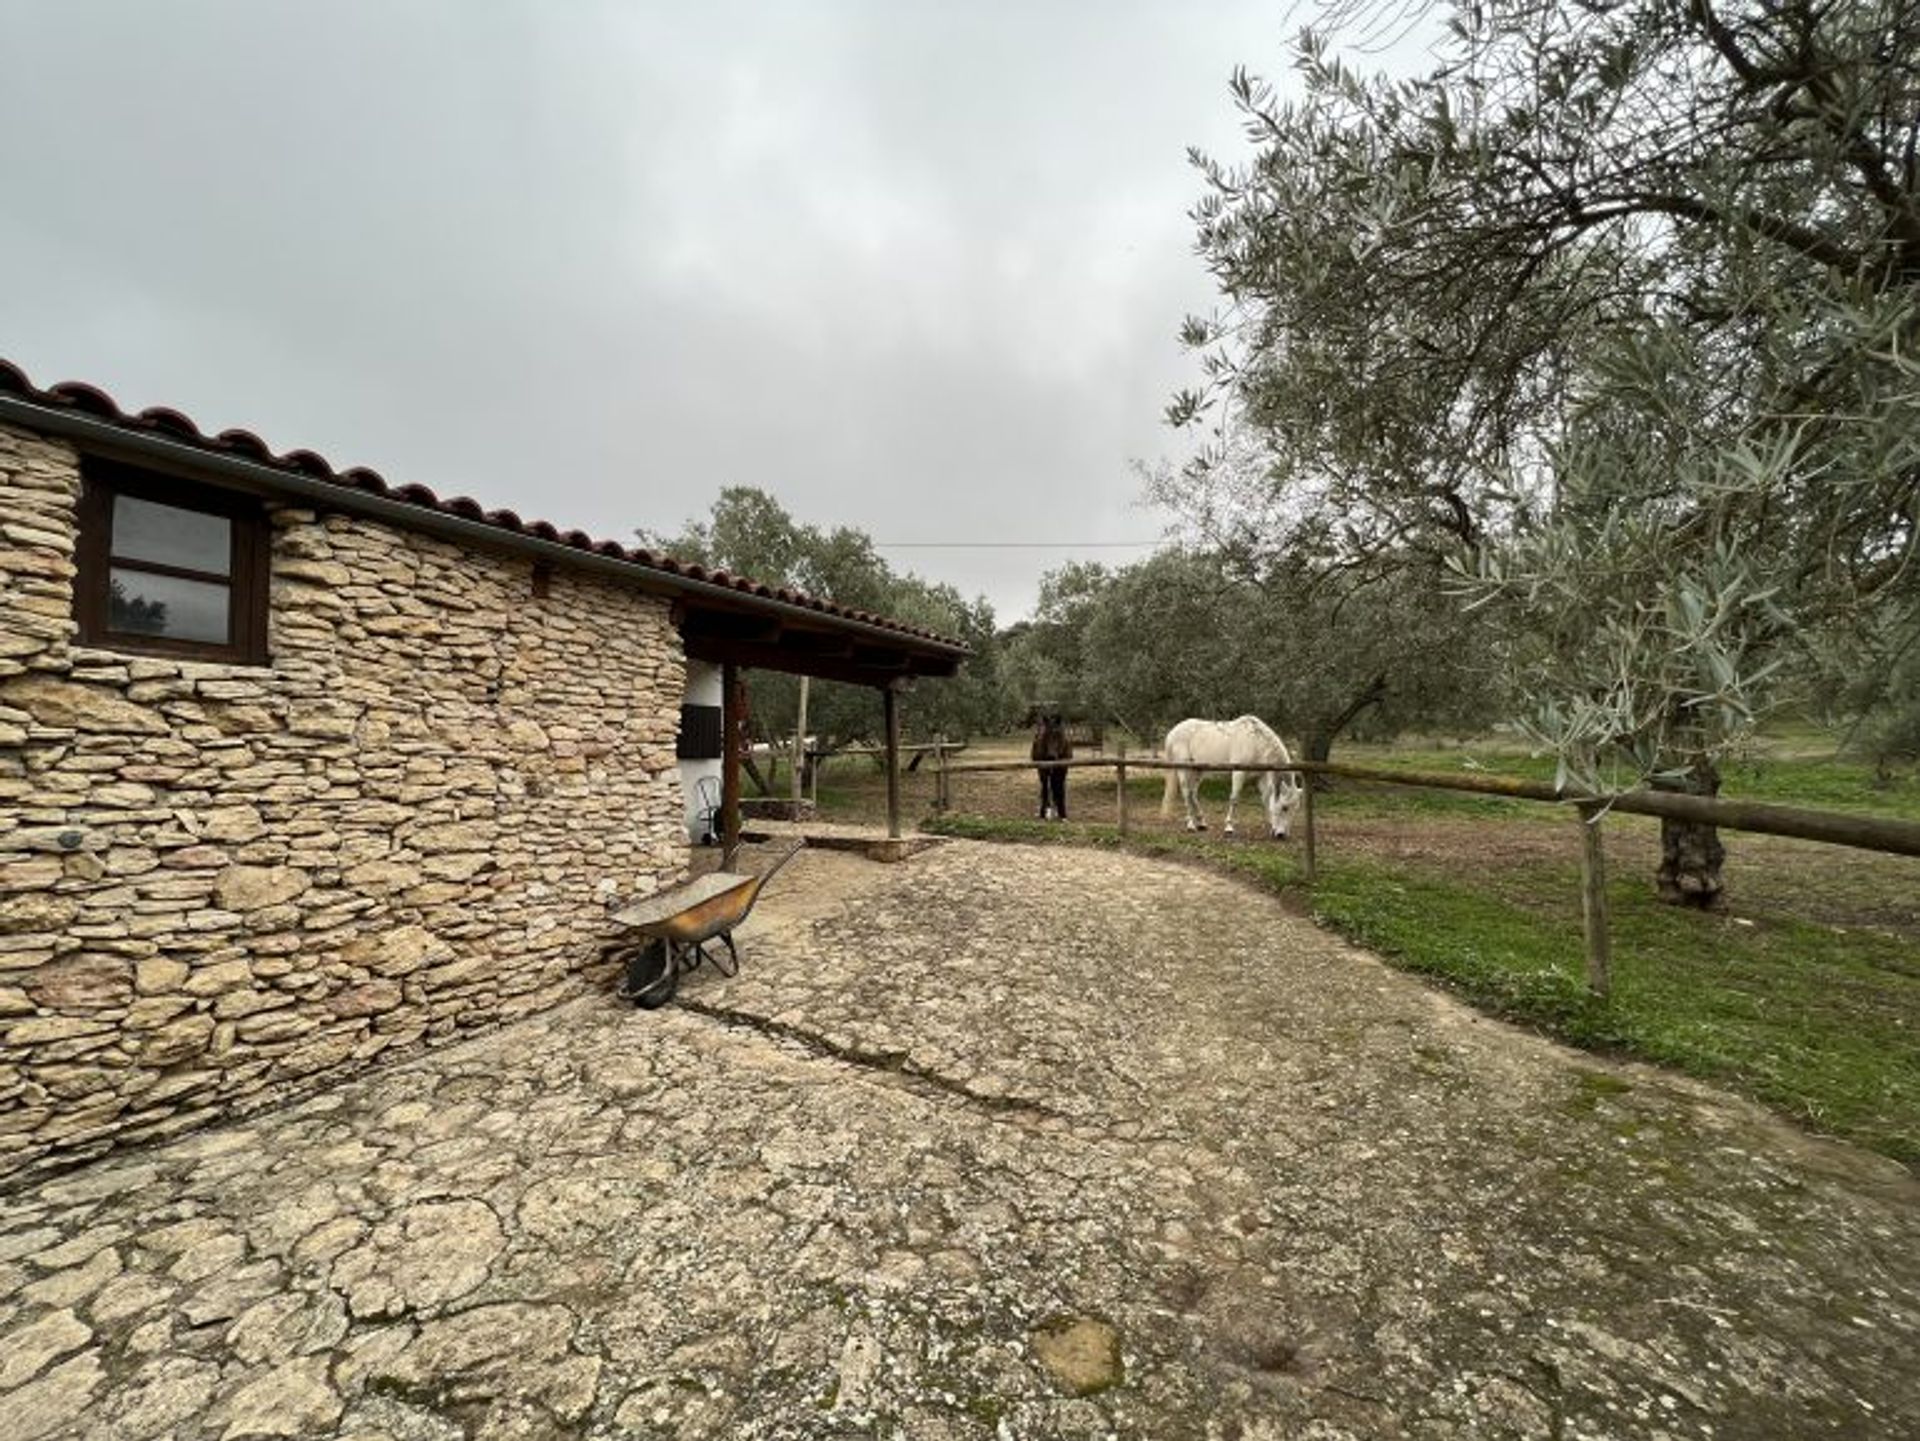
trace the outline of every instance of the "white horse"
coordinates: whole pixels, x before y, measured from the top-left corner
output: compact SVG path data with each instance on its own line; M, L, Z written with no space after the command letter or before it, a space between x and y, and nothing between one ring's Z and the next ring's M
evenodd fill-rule
M1175 725L1165 737L1164 758L1182 767L1168 772L1161 813L1170 816L1177 781L1185 802L1187 830L1205 830L1198 802L1202 772L1184 767L1201 765L1234 766L1223 833L1233 835L1233 810L1247 772L1256 770L1272 837L1284 840L1288 835L1291 810L1299 795L1294 773L1264 768L1290 764L1291 757L1282 739L1258 717L1247 714L1225 723L1189 718Z

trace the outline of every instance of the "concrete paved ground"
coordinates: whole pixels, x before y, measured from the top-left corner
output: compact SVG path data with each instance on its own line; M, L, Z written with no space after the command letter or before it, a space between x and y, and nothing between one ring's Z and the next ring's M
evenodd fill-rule
M0 1436L819 1437L1908 1437L1920 1431L1920 1188L1892 1162L1804 1136L1742 1102L1660 1072L1608 1065L1480 1018L1224 878L1135 857L953 843L889 867L842 855L804 854L769 890L742 939L742 975L691 977L674 1009L648 1015L596 996L466 1045L372 1072L317 1098L0 1195Z

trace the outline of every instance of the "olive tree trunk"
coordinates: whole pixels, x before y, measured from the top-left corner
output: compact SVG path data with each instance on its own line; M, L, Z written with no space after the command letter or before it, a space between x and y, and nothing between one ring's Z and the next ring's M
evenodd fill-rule
M1725 850L1715 825L1663 817L1661 823L1662 860L1655 879L1661 901L1701 909L1717 908L1723 898ZM1654 789L1712 797L1718 794L1721 778L1710 760L1697 760L1683 777L1654 780Z
M1309 724L1304 737L1306 761L1324 764L1331 759L1331 747L1340 734L1368 709L1383 702L1387 693L1387 683L1384 674L1372 678L1353 695L1345 707L1336 715L1325 721ZM1332 778L1316 774L1309 779L1316 790L1324 791L1330 788Z

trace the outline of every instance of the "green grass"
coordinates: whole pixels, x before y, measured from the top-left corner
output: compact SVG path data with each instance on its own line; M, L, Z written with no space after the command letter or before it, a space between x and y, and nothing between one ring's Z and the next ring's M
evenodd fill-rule
M1909 771L1895 774L1884 784L1877 779L1871 766L1832 758L1780 760L1763 758L1732 762L1723 768L1723 795L1819 809L1836 809L1920 820L1920 773Z
M1323 865L1316 885L1305 886L1297 852L1221 844L1207 837L1172 833L1139 833L1123 841L1112 827L993 821L951 815L926 825L931 831L990 840L1088 844L1197 861L1225 869L1309 907L1317 920L1403 968L1433 978L1483 1009L1590 1049L1645 1059L1728 1084L1821 1131L1853 1139L1920 1169L1920 947L1897 936L1768 916L1750 923L1660 905L1640 877L1617 875L1609 889L1613 942L1613 992L1605 1002L1586 991L1577 879L1572 865L1541 861L1503 868L1497 892L1464 876L1345 858Z
M1791 753L1796 747L1762 745L1754 754L1727 761L1722 767L1722 797L1920 820L1920 772L1909 768L1882 781L1870 765L1833 756ZM1497 747L1415 748L1351 747L1336 752L1335 760L1395 770L1494 775L1552 782L1556 773L1553 760ZM1388 797L1431 798L1480 803L1480 798L1452 793L1388 788ZM1431 800L1406 800L1405 808L1433 807ZM1533 805L1525 808L1540 815L1552 813Z

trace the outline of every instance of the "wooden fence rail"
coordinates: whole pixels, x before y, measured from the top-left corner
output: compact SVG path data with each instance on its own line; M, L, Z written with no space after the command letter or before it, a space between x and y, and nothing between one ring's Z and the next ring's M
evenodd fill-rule
M1920 822L1644 789L1607 797L1559 790L1545 782L1508 777L1438 774L1329 762L1304 761L1267 769L1306 776L1317 775L1569 806L1576 811L1582 831L1582 903L1589 989L1604 997L1610 986L1610 946L1600 825L1608 811L1659 817L1908 856L1920 856ZM1126 780L1129 771L1191 770L1211 774L1251 769L1226 765L1182 765L1162 759L1127 756L1123 748L1115 756L1051 761L978 762L940 765L942 807L951 806L953 778L966 775L1045 769L1115 769L1119 833L1130 832ZM1304 872L1309 884L1317 877L1317 845L1313 787L1303 787Z

